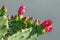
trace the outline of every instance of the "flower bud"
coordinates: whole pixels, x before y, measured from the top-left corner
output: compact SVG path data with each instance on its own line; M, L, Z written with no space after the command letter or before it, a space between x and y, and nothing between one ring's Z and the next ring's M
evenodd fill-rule
M50 26L46 27L48 26L45 27L46 32L49 32L53 30L53 26L51 24Z
M25 13L25 9L26 9L24 5L23 5L19 8L18 13L18 14L23 15Z
M17 22L18 18L18 15L15 15L15 19Z
M33 19L33 17L30 17L29 20L32 21Z
M49 19L45 21L41 24L45 27L48 26L52 24L52 20Z
M13 14L11 17L12 18L14 18Z
M7 12L7 8L6 5L3 5L1 9L5 14Z
M41 24L43 22L39 19L38 19L34 21L38 24Z
M27 16L26 16L22 18L24 19L22 20L27 21L29 17Z
M6 18L11 19L11 16L9 15L6 16L8 17Z

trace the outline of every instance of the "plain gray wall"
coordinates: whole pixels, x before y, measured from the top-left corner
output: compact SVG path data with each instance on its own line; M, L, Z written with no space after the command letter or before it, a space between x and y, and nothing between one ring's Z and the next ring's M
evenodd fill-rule
M32 17L30 16L32 16L36 17L33 19L39 19L37 18L44 20L49 19L53 20L54 30L51 32L44 35L40 35L40 37L38 37L38 40L60 40L60 0L0 0L0 7L1 9L2 5L7 5L8 9L8 13L9 15L13 15L17 14L17 12L18 8L22 5L25 5L26 7L26 11L25 15Z

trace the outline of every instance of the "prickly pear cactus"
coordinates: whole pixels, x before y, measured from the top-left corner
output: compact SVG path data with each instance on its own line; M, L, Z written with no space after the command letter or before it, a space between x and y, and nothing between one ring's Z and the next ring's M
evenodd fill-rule
M0 15L2 15L2 16L0 16L0 40L3 38L4 35L6 34L8 28L8 20L7 17L5 16L5 10L4 10L5 8L3 8L3 7L6 7L4 6L2 7L3 10L0 10ZM3 11L4 10L4 11ZM3 12L3 13L2 13Z
M24 5L23 5L19 8L18 13L18 14L14 16L12 15L13 16L8 15L8 16L5 15L7 11L7 10L6 6L3 6L0 10L0 40L37 40L37 37L40 35L44 34L53 30L52 21L49 19L43 22L39 19L36 19L33 23L32 19L33 21L33 17L28 18L30 17L26 16L24 16L25 10L26 9Z

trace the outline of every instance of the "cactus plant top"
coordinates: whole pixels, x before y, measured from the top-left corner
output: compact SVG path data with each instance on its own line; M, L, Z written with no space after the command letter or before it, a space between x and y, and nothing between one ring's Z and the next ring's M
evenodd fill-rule
M14 15L16 16L11 15L13 16L7 15L6 17L7 9L7 8L4 4L0 10L0 40L37 40L37 38L38 36L52 31L53 29L52 20L50 19L48 19L44 21L40 20L42 19L37 19L34 21L32 21L34 17L32 17L24 16L24 15L26 8L24 5L20 6L18 10L18 14Z

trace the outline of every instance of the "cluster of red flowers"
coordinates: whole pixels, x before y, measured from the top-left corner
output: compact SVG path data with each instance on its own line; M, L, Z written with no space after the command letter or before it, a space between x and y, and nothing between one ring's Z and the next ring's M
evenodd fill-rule
M34 21L38 24L44 25L42 26L45 28L46 32L49 32L53 30L52 22L53 21L49 19L43 22L40 20L38 19ZM21 16L22 15L25 13L25 6L22 5L19 9L18 12ZM31 17L30 19L32 19Z
M44 21L42 24L46 31L47 32L49 32L53 30L52 22L53 21L49 19L49 20Z
M42 26L45 30L45 32L49 32L53 30L52 22L53 21L49 19L43 22L41 21L43 20L38 19L34 21L36 24L41 25L42 25ZM15 16L16 20L18 20L18 15L19 15L22 15L23 16L25 12L26 9L24 5L23 5L19 7L21 8L18 9L18 13L19 14ZM31 24L33 17L30 17L30 18L27 16L26 16L22 18L22 20L26 21L27 20L31 21L30 22ZM27 25L26 22L25 24ZM20 17L21 18L21 16Z
M52 22L53 21L49 19L43 22L42 21L38 19L39 20L35 20L35 21L37 24L41 24L44 28L46 32L49 32L53 30Z

